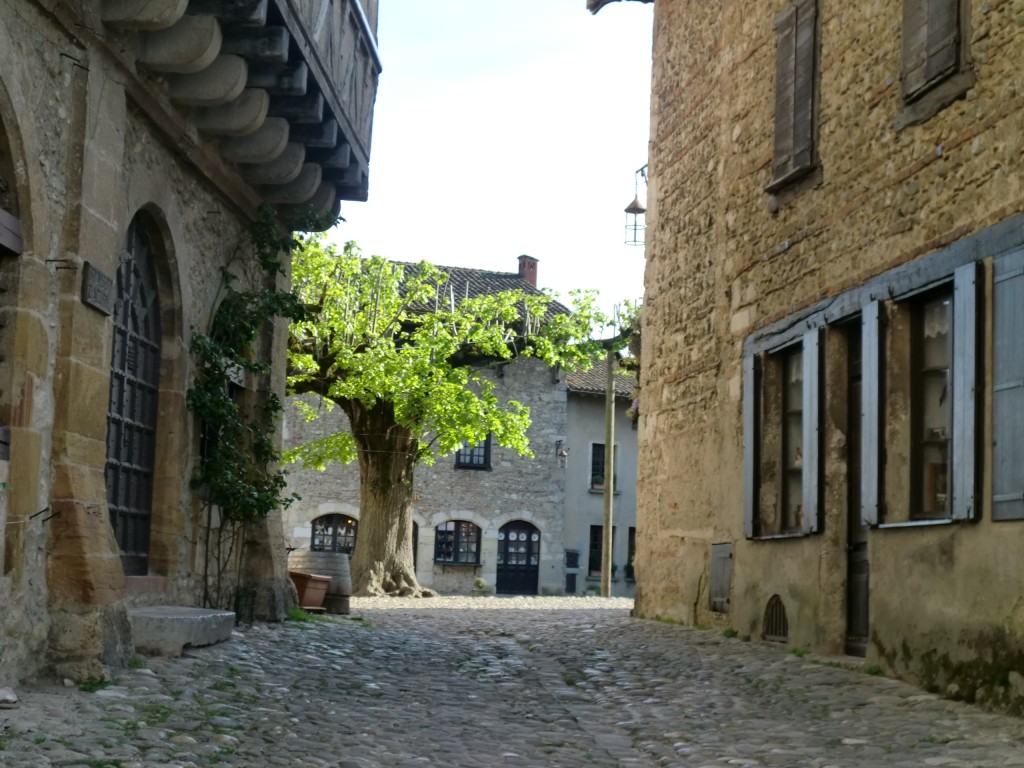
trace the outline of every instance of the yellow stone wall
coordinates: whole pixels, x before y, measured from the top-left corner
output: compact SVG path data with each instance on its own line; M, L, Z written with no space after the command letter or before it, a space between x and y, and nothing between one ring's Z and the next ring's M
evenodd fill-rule
M873 0L852 4L820 0L819 167L809 177L776 195L767 194L773 152L775 45L772 18L787 5L782 0L711 3L674 0L655 4L650 171L638 501L638 613L734 629L758 638L766 603L773 593L782 596L789 615L791 644L824 652L842 651L845 625L845 487L832 467L844 457L834 403L826 402L824 532L806 538L772 542L748 542L743 531L742 344L749 335L893 269L1008 223L1024 209L1024 0L971 1L967 29L975 86L921 125L899 128L902 4ZM986 507L977 523L934 530L874 531L870 534L872 639L868 658L922 684L946 683L979 660L978 649L1024 647L1024 605L1020 593L1024 524L992 524ZM708 611L710 543L734 542L730 614ZM840 342L832 328L826 335L826 376L835 375ZM992 651L1021 675L1024 658L1017 652Z

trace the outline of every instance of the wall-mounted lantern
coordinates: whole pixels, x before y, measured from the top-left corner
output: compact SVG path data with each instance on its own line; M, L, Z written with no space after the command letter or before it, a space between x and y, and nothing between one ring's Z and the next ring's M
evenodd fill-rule
M646 208L639 198L639 183L642 177L646 190L647 178L647 164L635 171L635 197L625 209L626 217L626 229L625 244L630 245L644 245L646 224L645 220Z

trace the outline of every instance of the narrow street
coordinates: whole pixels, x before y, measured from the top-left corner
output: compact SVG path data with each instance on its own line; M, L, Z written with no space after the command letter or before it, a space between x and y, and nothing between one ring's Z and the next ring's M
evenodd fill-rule
M190 650L180 659L145 658L119 673L114 684L94 692L44 685L19 689L20 707L0 711L0 764L6 768L56 766L102 768L159 768L203 766L272 766L364 768L402 766L875 766L1024 766L1024 722L935 697L903 683L823 664L772 647L663 623L628 618L629 601L592 598L441 598L418 600L354 600L352 616L317 622L255 627L237 632L230 644Z

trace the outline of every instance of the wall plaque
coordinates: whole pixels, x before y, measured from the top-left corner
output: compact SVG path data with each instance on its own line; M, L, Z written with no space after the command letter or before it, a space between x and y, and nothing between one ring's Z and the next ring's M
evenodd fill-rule
M113 280L89 262L84 262L82 285L82 299L83 303L108 316L112 314L114 302L114 287Z

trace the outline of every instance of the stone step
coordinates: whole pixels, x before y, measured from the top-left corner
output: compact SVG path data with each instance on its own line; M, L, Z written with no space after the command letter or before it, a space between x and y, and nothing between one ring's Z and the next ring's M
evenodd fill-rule
M136 608L129 611L129 616L132 626L134 646L139 653L166 656L180 656L184 648L191 646L205 646L229 640L235 623L235 614L229 611L173 606L150 606Z

